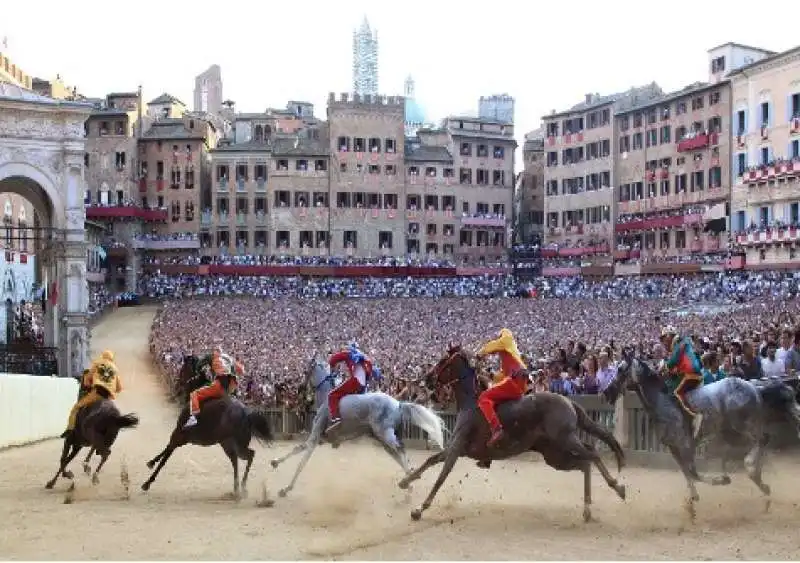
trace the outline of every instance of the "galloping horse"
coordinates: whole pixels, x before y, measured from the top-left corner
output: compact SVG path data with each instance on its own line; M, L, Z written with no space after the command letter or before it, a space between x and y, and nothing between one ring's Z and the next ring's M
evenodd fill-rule
M431 389L454 385L458 414L452 439L446 449L430 457L415 471L400 482L400 488L406 488L430 467L439 463L445 464L431 491L420 508L412 511L411 518L419 521L423 512L430 507L435 496L452 470L459 457L466 456L481 462L512 457L528 451L536 451L542 454L546 463L557 470L564 471L581 470L584 475L584 521L591 520L591 463L596 466L609 486L624 500L626 488L614 479L592 445L580 439L578 431L582 430L606 443L614 451L620 471L624 464L624 454L620 445L610 432L593 421L581 406L562 396L550 393L539 393L498 405L497 411L507 435L497 446L490 448L486 446L490 433L489 425L477 407L478 379L467 352L459 346L451 346L445 355L425 377L427 387Z
M65 439L59 464L59 468L55 475L46 485L47 490L53 488L59 476L69 479L73 479L73 473L66 469L69 464L77 455L82 448L86 446L90 447L89 455L84 462L84 469L88 476L91 471L88 463L93 452L97 452L101 459L92 476L92 483L96 485L99 481L98 474L110 456L111 448L117 437L120 429L137 427L139 420L135 414L122 415L114 403L109 397L103 388L97 387L96 392L103 395L103 399L95 402L82 409L78 413L74 432L69 433Z
M349 395L343 398L340 404L342 425L334 437L325 438L335 446L341 441L369 434L379 442L390 456L400 465L407 476L410 470L404 446L395 431L404 423L409 423L423 429L438 448L444 448L444 422L432 410L417 404L399 401L383 393L366 393L359 395ZM320 441L329 422L328 397L335 385L335 381L326 363L314 357L310 363L306 375L306 386L314 388L316 414L308 439L284 456L270 461L273 468L295 455L305 452L288 486L278 492L282 498L293 489L300 474Z
M660 440L667 448L678 464L686 480L688 491L685 507L692 521L696 518L695 502L700 499L694 482L701 482L713 485L728 485L731 481L725 468L730 455L729 447L744 442L750 450L744 458L745 467L749 477L767 498L767 508L769 504L770 487L762 482L762 472L765 440L763 418L763 403L758 389L748 381L735 377L730 377L699 387L688 394L687 399L690 407L704 414L704 423L697 441L685 421L685 416L677 402L667 393L663 380L647 363L635 357L631 351L625 349L615 377L604 392L605 397L613 404L630 384L639 397L644 408L654 423ZM719 438L724 448L722 459L722 475L707 477L698 473L695 460L695 447L703 438L714 439Z
M265 443L272 441L272 434L267 416L263 413L248 408L237 399L227 396L222 398L207 400L202 406L201 411L197 417L198 423L192 427L183 428L189 417L189 409L185 402L166 448L146 464L151 469L158 463L152 474L142 486L142 490L147 491L175 450L187 444L206 446L220 444L231 462L233 470L234 482L233 498L238 499L247 494L247 481L256 451L248 447L253 436ZM190 383L182 396L205 384L207 379L193 376L196 363L195 356L186 356L178 380ZM246 465L240 488L238 459L246 460Z

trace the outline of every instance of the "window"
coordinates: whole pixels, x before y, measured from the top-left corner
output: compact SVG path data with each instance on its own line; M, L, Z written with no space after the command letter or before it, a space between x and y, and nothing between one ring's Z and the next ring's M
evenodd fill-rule
M308 170L308 161L305 159L299 159L295 161L295 170L298 171L304 172Z
M800 93L796 93L791 96L791 118L800 118Z
M393 245L392 234L394 234L390 231L379 231L378 236L378 244L381 249L392 249Z
M370 138L368 142L369 150L370 153L381 153L381 138Z
M500 146L494 146L493 149L493 155L495 159L504 159L505 154L504 147Z
M764 102L760 104L761 127L768 127L770 122L770 106L769 102Z
M666 144L671 143L671 127L668 125L661 127L661 141L660 139L661 144Z
M354 152L366 152L366 142L364 138L357 137L353 139L353 144Z
M395 141L394 139L390 139L388 138L384 140L384 142L385 152L391 154L395 153L396 152Z
M228 171L228 166L226 165L221 165L217 166L217 179L218 181L222 181L227 180L229 174Z
M162 161L157 161L156 172L156 179L159 180L163 180L164 178L164 162Z
M488 157L488 146L484 144L479 144L477 148L477 157L480 158L484 158Z
M505 180L504 175L504 171L500 170L492 170L492 185L497 186L503 186L505 182L503 181Z
M721 96L720 92L716 91L709 94L709 106L712 106L717 104L720 102Z
M469 143L461 143L460 150L460 155L463 156L472 156L472 145Z
M191 166L187 166L185 174L185 189L193 189L195 184L194 168L190 165Z
M358 248L357 239L357 231L351 230L347 230L343 232L343 245L345 249L354 249Z
M686 113L687 111L687 107L686 102L682 101L676 104L676 115L681 115Z
M276 231L275 238L275 243L276 247L281 249L285 249L289 248L290 244L290 231L280 230L282 231Z
M800 158L800 141L798 140L793 140L790 145L790 157L793 158Z
M351 144L349 137L339 136L337 142L337 147L340 152L349 152Z
M255 164L254 170L255 178L257 182L262 183L266 180L267 174L267 166L263 164Z
M770 160L770 151L769 147L762 147L760 150L760 155L761 157L760 161L761 165L765 165L769 164Z
M426 167L425 172L425 176L429 178L435 178L437 175L437 171L435 167Z
M711 64L711 73L716 74L725 71L725 56L721 56L716 58L712 59Z
M117 170L124 170L126 166L126 152L115 152L115 166ZM88 155L86 155L85 160L88 166Z
M643 134L640 132L633 134L633 145L632 149L635 150L641 150L643 147Z
M705 175L703 170L692 172L691 179L691 191L694 192L702 191L704 189L705 179Z
M290 192L286 190L276 190L274 194L274 208L288 208L290 205Z
M692 99L691 106L692 104L692 110L695 111L702 109L703 109L704 105L704 98L702 97L697 97Z
M472 184L472 170L468 168L460 168L459 179L459 183L467 185Z
M489 172L485 169L480 168L476 170L476 184L481 185L489 185Z
M737 135L744 135L746 132L746 115L745 110L740 110L737 112L736 123L736 127Z
M737 156L737 176L741 177L745 173L747 168L746 163L746 153L739 153Z
M396 166L394 165L385 165L384 171L386 176L395 176L396 174Z
M316 159L315 162L314 166L315 171L319 172L323 172L327 170L327 161L323 159Z

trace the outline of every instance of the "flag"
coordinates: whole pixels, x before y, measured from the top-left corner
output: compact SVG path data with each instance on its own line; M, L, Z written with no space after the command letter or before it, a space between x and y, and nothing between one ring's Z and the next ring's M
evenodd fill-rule
M718 233L726 230L727 216L726 203L722 202L708 207L703 215L704 231Z
M55 306L57 302L58 298L58 288L57 281L54 280L50 285L48 293L48 300L51 305Z
M20 263L23 264L27 264L27 255L23 253L21 253L20 256Z

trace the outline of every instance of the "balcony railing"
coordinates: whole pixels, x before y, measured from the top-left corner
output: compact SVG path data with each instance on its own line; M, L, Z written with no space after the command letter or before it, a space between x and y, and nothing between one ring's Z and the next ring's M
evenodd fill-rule
M793 160L781 161L774 163L753 168L747 171L743 178L743 181L751 185L775 180L782 177L794 177L800 175L800 160L795 159Z
M717 144L718 140L718 133L713 133L709 134L703 133L690 138L685 138L677 142L677 148L678 152L686 152L704 149L713 144Z
M86 206L86 215L87 219L103 220L116 219L139 219L145 221L167 221L167 209L148 209L132 206Z
M243 178L237 178L236 183L236 191L239 192L246 192L246 180Z
M505 217L471 217L465 216L460 219L463 226L476 227L505 227L506 223Z
M210 226L212 223L212 214L208 212L205 212L200 214L200 222L201 226L205 226L206 227Z
M131 246L135 249L160 250L172 250L195 249L200 249L200 243L199 239L193 239L187 238L185 239L155 240L143 239L134 239Z
M655 217L615 224L615 231L619 232L670 228L690 226L698 224L702 222L702 214L691 214L687 215L683 215L667 217Z
M247 224L247 214L243 213L238 213L236 217L236 221L237 225L242 226L246 226Z
M758 246L763 245L778 244L786 242L795 242L800 240L800 230L796 227L781 227L783 228L764 229L759 231L747 233L737 234L736 239L737 243L744 246Z
M222 178L218 179L217 187L217 191L220 192L228 192L228 182L227 178Z

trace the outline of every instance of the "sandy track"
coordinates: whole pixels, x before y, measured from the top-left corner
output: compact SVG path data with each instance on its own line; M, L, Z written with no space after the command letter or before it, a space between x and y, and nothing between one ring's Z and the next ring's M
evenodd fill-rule
M411 523L406 496L396 488L397 470L385 454L369 444L343 446L340 450L320 449L292 495L268 510L254 506L264 482L272 492L285 483L294 467L291 461L275 472L268 468L268 460L289 446L281 443L265 450L259 446L251 481L251 498L237 504L222 498L232 487L229 463L219 448L186 447L177 452L147 495L138 489L149 473L143 463L163 447L175 417L150 366L147 337L154 308L120 309L95 328L94 352L107 347L115 350L128 387L118 403L123 412L136 411L142 418L141 428L122 434L96 488L80 474L74 504L62 504L67 483L61 481L53 492L42 487L54 470L61 445L57 440L0 452L0 557L18 559L296 559L300 558L379 559L780 559L794 558L800 545L796 527L800 489L796 484L797 465L788 460L771 460L765 474L775 494L771 512L765 515L755 488L741 476L728 488L702 488L697 527L686 530L681 504L683 485L677 473L628 468L624 475L630 499L624 504L596 476L594 514L598 521L587 525L581 522L581 477L577 474L558 474L534 462L496 463L490 473L477 469L471 462L461 461L422 522ZM119 473L125 458L133 482L131 500L123 500ZM431 473L414 489L413 500L419 504L435 476ZM418 464L423 454L415 452L413 459Z

